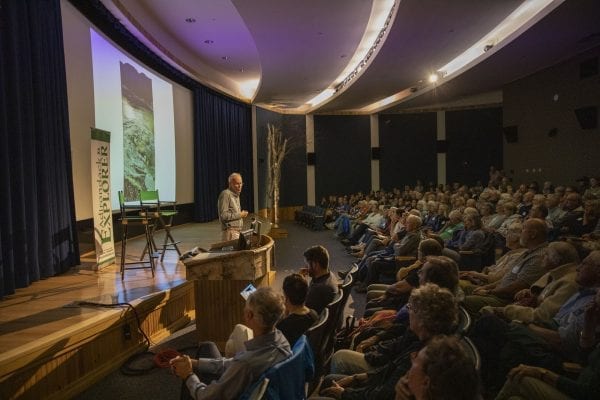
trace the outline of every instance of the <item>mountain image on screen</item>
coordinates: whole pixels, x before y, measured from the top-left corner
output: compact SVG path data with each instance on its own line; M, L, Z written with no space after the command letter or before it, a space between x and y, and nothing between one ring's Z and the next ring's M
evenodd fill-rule
M123 151L124 173L124 193L126 201L138 200L140 190L155 190L155 154L154 121L152 87L152 80L136 70L131 64L120 62L123 123Z

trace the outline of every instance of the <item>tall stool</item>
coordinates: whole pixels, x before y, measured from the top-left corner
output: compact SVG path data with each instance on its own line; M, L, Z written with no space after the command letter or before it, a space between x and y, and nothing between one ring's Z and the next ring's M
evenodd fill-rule
M160 261L163 262L166 250L173 250L177 251L179 257L182 254L177 245L181 242L175 240L171 233L173 217L177 215L176 202L172 201L160 201L158 189L151 191L140 191L140 204L142 208L147 211L152 217L151 242L149 246L143 250L142 258L150 248L150 252L161 252L161 256ZM165 231L165 237L160 250L156 245L154 238L154 234L159 224Z
M142 212L139 206L137 206L130 208L126 206L123 191L119 191L118 193L121 215L120 220L122 229L121 250L121 258L120 269L122 281L124 278L125 269L145 269L150 268L152 273L152 277L154 277L155 271L155 263L151 252L148 253L148 259L144 261L144 253L139 261L127 262L125 261L128 235L128 227L131 225L140 225L144 227L144 232L146 240L146 247L152 246L152 239L150 229L150 219L147 212ZM128 208L131 213L135 213L132 215L128 215L127 212ZM128 265L138 265L135 267L131 267Z

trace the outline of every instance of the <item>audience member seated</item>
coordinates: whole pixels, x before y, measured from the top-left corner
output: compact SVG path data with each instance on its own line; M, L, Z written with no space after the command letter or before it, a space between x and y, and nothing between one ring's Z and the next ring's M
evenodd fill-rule
M479 377L472 358L466 352L458 338L449 336L436 336L412 359L412 364L408 373L398 380L395 388L396 394L395 400L480 400L480 386Z
M493 221L494 215L494 207L491 203L487 202L484 202L479 204L478 208L477 208L481 216L481 221L482 229L485 229L484 230L489 228L489 224Z
M542 260L542 264L547 273L543 276L528 289L523 289L515 295L515 303L502 307L485 307L481 309L481 314L490 313L508 320L518 320L524 323L549 323L564 302L579 290L576 281L576 269L580 261L577 251L571 244L564 242L552 242L548 246Z
M417 249L423 235L421 229L422 222L421 218L414 215L409 215L406 220L406 234L400 242L394 244L394 256L417 256ZM366 273L359 271L359 277L362 281L361 285L356 286L356 291L360 293L365 293L369 284L379 282L379 277L380 273L393 271L394 274L397 268L395 259L392 257L389 259L375 260L369 265L365 266Z
M517 209L516 205L512 202L505 202L503 206L505 218L500 227L496 231L502 238L506 238L506 235L508 231L508 227L513 223L517 221L521 221L522 219L521 215L517 213Z
M400 304L396 310L383 310L369 309L375 311L372 318L386 321L388 324L380 324L379 327L363 332L356 337L355 342L357 341L356 350L362 353L378 343L394 339L404 334L406 329L408 318L408 309L406 304ZM419 272L418 277L418 287L430 283L436 284L441 288L447 289L453 293L457 302L462 301L464 297L462 292L458 286L458 265L452 260L443 256L428 256L425 263Z
M430 339L439 334L451 334L457 320L457 304L453 294L446 289L442 289L434 284L426 284L412 292L409 302L409 330L393 344L393 348L384 349L386 356L392 357L392 361L386 363L379 368L373 369L365 359L364 355L359 352L355 360L342 360L338 357L337 362L332 364L332 374L325 378L321 392L321 398L350 399L385 399L394 397L395 386L399 378L406 374L410 368L411 354L418 351L428 344ZM346 374L335 374L343 370Z
M582 235L588 234L594 232L596 228L600 223L600 200L596 199L591 200L586 200L584 203L584 213L582 225Z
M367 309L375 308L378 309L396 309L406 303L411 291L415 288L419 286L419 272L425 261L427 256L438 256L442 254L442 247L435 239L425 239L419 243L417 260L413 264L398 271L396 276L397 282L391 285L377 284L373 284L368 287L367 300L371 300L366 305Z
M368 228L375 229L381 224L384 219L384 215L383 210L378 208L378 202L372 202L371 207L370 213L363 219L355 223L351 232L350 236L346 239L342 240L342 243L352 245L356 245L361 237L365 232Z
M319 319L319 315L313 310L305 306L305 302L308 291L308 284L305 278L301 274L294 273L286 277L283 282L283 290L285 302L285 315L283 319L277 323L276 327L282 332L292 347L298 338L302 335Z
M464 227L462 220L463 219L461 211L455 209L455 210L450 211L448 220L444 226L439 232L439 235L445 242L451 239L456 231L462 230Z
M527 217L533 205L533 200L535 193L531 191L528 191L523 195L521 204L518 205L518 208L517 213L523 218Z
M600 187L599 178L597 177L591 177L589 180L589 187L584 191L583 198L585 200L596 199L600 199Z
M349 251L356 257L361 258L365 256L365 254L370 254L387 246L390 242L399 240L398 233L403 227L403 224L399 221L403 210L393 207L387 211L386 219L387 221L386 229L367 230L357 245L350 246Z
M483 358L483 378L490 389L499 388L509 370L521 364L526 364L546 368L558 373L562 372L562 363L566 361L575 362L583 362L584 356L580 351L580 335L584 326L585 311L594 300L600 285L600 251L593 251L579 266L576 280L580 287L579 291L564 303L549 324L523 324L519 321L508 323L493 315L482 317L473 328L471 336Z
M495 232L502 224L507 217L505 214L504 207L505 200L499 200L496 205L495 212L492 217L487 223L483 225L483 229L489 232Z
M481 228L481 221L478 214L469 213L465 213L463 219L465 229L457 232L451 240L447 242L446 247L459 251L473 251L481 248L485 239L485 234Z
M561 198L559 194L554 193L547 195L545 204L548 210L547 220L549 220L553 227L558 226L559 221L562 219L566 212L562 208L560 204Z
M569 376L562 372L557 373L544 368L521 364L510 371L506 382L495 400L544 400L548 399L565 400L572 399L583 400L596 398L600 392L600 345L596 334L600 329L600 291L597 291L594 302L585 309L583 328L579 340L579 346L583 353L590 352L586 366L578 373L576 378Z
M558 230L559 235L570 236L580 236L583 232L583 224L584 210L582 206L581 197L577 192L573 192L566 195L565 201L563 207L565 213L562 218L558 222L556 226Z
M439 203L435 201L427 201L427 214L423 220L423 224L424 228L430 231L434 232L438 232L446 221L445 217L439 213Z
M183 380L193 399L233 399L239 397L249 385L256 381L265 370L292 355L289 344L281 332L275 329L275 325L283 315L284 309L283 301L280 295L269 288L259 288L249 296L244 309L244 315L245 325L254 331L254 338L245 343L246 351L237 354L232 358L222 358L214 343L203 343L201 347L203 358L193 360L186 356L177 357L171 360L171 367L174 373ZM219 378L209 383L207 379L200 380L206 375L215 375ZM194 371L199 372L200 378Z
M522 223L517 221L511 225L508 231L506 241L506 245L509 251L497 260L495 265L483 267L482 272L470 271L460 271L460 286L466 295L470 295L477 287L493 283L502 279L513 265L526 249L521 246L520 241L520 237L522 229Z
M305 276L308 275L311 279L306 297L305 305L320 314L325 307L333 300L339 289L337 281L329 269L329 253L323 246L317 245L309 248L303 253L306 267L301 269L301 274Z
M541 264L541 260L547 244L547 231L545 222L537 219L531 219L524 222L520 238L520 242L527 250L509 266L509 271L500 281L488 284L473 290L472 295L466 296L464 305L471 315L477 315L480 309L486 305L498 307L504 306L511 302L517 292L523 289L528 288L545 273Z

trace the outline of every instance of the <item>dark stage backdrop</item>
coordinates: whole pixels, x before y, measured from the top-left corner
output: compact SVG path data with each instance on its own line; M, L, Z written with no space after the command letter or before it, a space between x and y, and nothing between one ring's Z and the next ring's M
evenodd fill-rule
M380 169L380 184L383 189L390 190L395 187L401 188L405 185L414 186L418 178L425 184L431 181L435 183L437 178L436 131L436 113L416 113L414 114L383 114L379 116Z
M447 163L447 182L459 182L471 185L475 184L479 179L485 185L489 178L488 172L491 165L502 169L503 151L503 132L502 128L503 120L501 107L493 108L453 111L446 112Z
M0 1L0 188L0 287L0 298L34 282L66 271L80 262L76 231L70 142L60 0L42 1Z
M337 194L346 194L360 191L369 192L371 188L371 159L370 136L370 116L327 116L315 115L314 120L315 176L316 203L319 204L322 197Z
M267 142L267 124L270 123L281 129L284 138L289 138L290 152L283 161L279 207L286 207L302 205L306 204L307 181L306 166L306 117L302 115L293 115L281 114L257 107L256 110L258 187L258 209L264 209L270 206L267 196L268 185Z

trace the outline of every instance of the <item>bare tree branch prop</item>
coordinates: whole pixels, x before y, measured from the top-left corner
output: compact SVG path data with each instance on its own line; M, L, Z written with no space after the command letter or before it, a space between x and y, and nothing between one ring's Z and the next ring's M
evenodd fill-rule
M275 127L273 124L267 123L267 142L268 150L267 155L269 172L268 177L268 195L271 205L273 214L272 221L275 227L277 227L278 217L277 218L281 175L281 170L282 164L286 156L290 152L291 148L288 137L284 139L280 128Z

